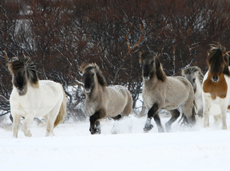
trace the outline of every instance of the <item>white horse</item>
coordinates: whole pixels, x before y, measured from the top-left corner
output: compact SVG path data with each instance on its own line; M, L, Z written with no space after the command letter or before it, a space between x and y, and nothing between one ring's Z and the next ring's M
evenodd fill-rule
M229 65L228 53L225 48L219 44L215 45L212 45L210 50L208 52L208 60L207 60L209 68L207 72L204 77L203 83L202 96L203 94L204 116L204 127L208 127L209 125L209 115L211 110L215 109L218 112L220 109L221 113L222 125L222 129L227 129L226 119L226 115L227 109L230 109L230 73L228 65ZM217 108L213 106L217 106L218 108L216 109Z
M32 134L28 128L29 124L33 121L34 117L44 117L47 121L47 127L46 136L53 135L53 128L63 121L66 114L66 98L65 93L61 84L48 80L39 80L36 70L35 66L28 56L21 59L17 58L19 57L15 57L7 64L10 72L12 76L12 80L13 88L10 98L11 113L13 117L13 136L17 138L20 122L20 118L23 117L25 118L22 125L22 130L26 136L30 137Z

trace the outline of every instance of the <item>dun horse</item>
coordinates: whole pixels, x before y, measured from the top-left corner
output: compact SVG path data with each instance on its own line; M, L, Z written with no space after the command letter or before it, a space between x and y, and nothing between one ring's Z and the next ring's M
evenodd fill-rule
M153 117L158 127L158 132L163 132L164 130L162 126L160 118L158 114L159 109L165 109L169 110L172 115L170 119L165 125L167 131L171 130L171 124L179 117L180 113L178 109L180 106L182 111L186 118L185 120L189 125L193 125L195 122L194 98L194 94L193 89L189 81L185 78L181 76L175 77L168 77L163 70L157 54L151 51L146 51L140 54L140 62L142 65L142 69L143 83L144 83L142 95L144 102L148 109L148 114L146 123L143 131L148 131L152 129L153 125L151 124L151 120Z
M208 127L209 125L209 114L212 109L213 105L217 104L217 106L219 106L221 113L222 125L222 129L227 129L226 119L226 115L227 109L230 109L230 73L228 65L229 65L229 57L228 53L224 47L218 43L219 44L213 45L211 45L211 49L208 52L208 56L207 60L208 66L208 70L205 75L204 77L203 84L203 89L202 94L203 94L204 116L204 127Z
M202 72L200 68L196 66L191 66L182 70L182 76L186 77L190 82L192 85L194 92L195 102L196 106L195 104L196 113L197 113L199 117L203 117L203 110L202 93L202 87L203 77L204 77Z
M92 64L82 64L80 68L83 74L84 80L84 84L86 97L85 104L86 110L90 117L90 129L91 134L99 133L101 132L99 120L105 117L110 117L114 119L119 119L123 116L126 116L130 114L132 110L132 104L133 102L132 97L128 89L123 86L118 85L114 86L106 86L106 81L99 68L96 64L90 63Z
M196 66L191 66L182 70L182 76L186 77L189 80L193 87L195 99L195 106L196 112L198 115L199 116L195 118L200 121L203 116L203 103L202 92L202 88L203 78L204 76L200 68ZM209 115L213 116L214 117L214 121L215 125L219 125L220 121L220 109L218 105L214 104L213 104L209 113Z
M13 88L10 98L11 113L13 117L13 136L17 138L20 122L20 118L23 117L25 118L23 122L22 129L25 136L33 136L28 128L29 124L33 121L34 117L44 117L47 121L47 127L46 136L53 135L53 128L59 124L64 118L66 114L66 97L62 85L48 80L39 80L34 63L30 59L29 57L25 57L21 59L15 57L7 64L10 72L12 76L12 80Z

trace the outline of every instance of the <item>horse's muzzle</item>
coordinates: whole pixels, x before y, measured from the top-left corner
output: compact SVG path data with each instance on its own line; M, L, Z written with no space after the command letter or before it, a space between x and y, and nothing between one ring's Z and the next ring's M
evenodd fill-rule
M85 88L85 93L88 94L92 91L91 90L90 88Z
M17 89L18 92L20 96L25 95L25 89L20 89L22 90Z
M149 81L150 79L150 77L149 76L145 76L143 77L145 81Z
M212 76L211 80L214 82L218 82L219 81L219 77L217 76Z

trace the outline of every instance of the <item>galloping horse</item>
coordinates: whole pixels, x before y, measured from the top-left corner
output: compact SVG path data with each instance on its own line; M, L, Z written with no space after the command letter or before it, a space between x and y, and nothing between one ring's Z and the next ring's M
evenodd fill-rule
M199 115L197 116L203 117L203 110L202 93L202 84L204 75L203 74L200 68L196 66L190 66L188 67L183 69L181 73L181 74L189 80L192 85L194 92L195 101L195 105L196 113Z
M90 130L91 134L101 133L100 124L99 120L105 117L110 117L114 119L119 119L123 116L129 115L132 111L132 104L133 102L132 97L128 89L123 86L118 85L112 86L106 86L106 82L104 77L96 63L87 64L83 63L80 67L80 71L83 73L84 81L85 92L86 96L85 105L86 110L90 117Z
M59 124L64 118L66 114L66 98L65 93L61 84L48 80L39 80L36 70L36 68L34 64L29 57L25 57L21 59L15 57L10 61L8 63L8 68L12 76L12 80L13 88L10 98L11 113L13 117L13 136L17 138L20 122L20 118L23 117L25 118L23 122L22 129L25 136L33 136L28 128L29 124L33 121L34 117L44 117L47 121L47 127L46 136L53 135L53 128Z
M185 117L185 121L190 125L194 125L195 121L194 98L194 94L192 86L190 82L185 78L181 76L175 77L170 77L166 76L158 57L157 58L157 54L151 51L140 52L140 61L139 61L142 65L142 69L143 83L144 83L142 95L144 102L148 109L148 114L146 123L143 131L148 131L152 129L153 125L151 124L151 120L153 117L158 127L158 132L163 132L164 130L161 123L160 118L158 114L159 109L165 109L169 110L172 115L170 119L165 125L167 131L171 130L171 125L180 115L178 108L180 107Z
M200 121L203 116L203 105L202 88L203 78L204 76L200 68L196 66L190 66L182 70L182 76L186 77L189 80L193 87L195 100L195 105L196 113L200 116L195 118ZM219 125L220 121L220 109L218 105L214 104L213 104L209 113L209 115L213 116L214 117L214 121L215 125Z
M213 106L213 104L217 104L220 108L221 112L222 125L222 129L227 129L226 119L226 115L227 109L230 109L230 73L228 65L229 65L229 56L227 51L226 53L226 48L221 45L222 44L217 43L217 44L211 46L210 50L208 52L208 56L207 60L208 66L208 70L205 75L204 77L203 84L203 89L202 94L203 94L204 116L204 127L208 127L209 125L209 116L210 110Z

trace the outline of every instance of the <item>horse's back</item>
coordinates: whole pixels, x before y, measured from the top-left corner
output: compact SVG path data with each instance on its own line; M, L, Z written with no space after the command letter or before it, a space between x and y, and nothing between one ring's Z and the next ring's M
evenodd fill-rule
M28 114L33 113L34 116L40 117L44 116L49 113L52 109L56 107L60 107L64 95L62 85L53 81L47 80L39 80L39 87L35 88L34 88L30 85L28 88L28 92L23 96L19 96L17 92L18 91L13 90L11 96L10 101L12 105L12 110L17 111L17 112L21 111L20 115L24 116Z
M168 86L169 86L167 90L168 90L167 95L169 96L170 94L176 96L180 96L177 98L179 98L183 97L187 99L189 95L193 94L194 97L193 89L191 83L184 77L180 76L176 76L174 77L168 77Z
M63 89L61 84L50 80L40 80L39 83L39 85L41 89L43 92L47 92L49 94L53 94L54 96L58 95L58 96L63 94L63 90L62 92Z
M119 85L113 85L115 86L110 86L106 87L106 95L108 100L106 100L107 115L108 117L112 117L116 116L121 113L125 115L128 115L132 110L132 102L133 102L131 94L127 88L123 86Z

